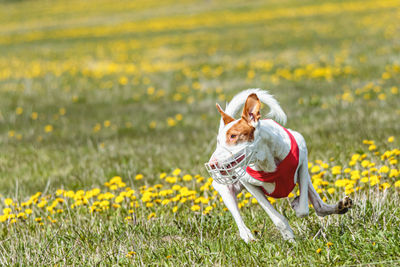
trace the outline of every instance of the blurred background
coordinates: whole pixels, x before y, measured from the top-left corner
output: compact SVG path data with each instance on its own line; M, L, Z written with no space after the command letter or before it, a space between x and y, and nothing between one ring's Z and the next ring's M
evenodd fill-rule
M214 150L219 116L215 109L215 101L223 104L243 89L260 87L275 95L288 115L288 127L303 133L310 149L310 158L346 158L358 148L363 139L385 140L389 136L399 136L400 26L400 2L396 0L368 1L309 1L282 0L264 1L205 1L201 0L131 1L120 0L78 1L74 0L38 1L21 1L1 0L0 5L0 181L2 195L16 191L33 193L44 188L65 185L73 189L104 183L108 178L118 174L130 181L138 173L144 173L146 183L152 183L161 171L170 171L178 167L189 173L205 173L202 166Z

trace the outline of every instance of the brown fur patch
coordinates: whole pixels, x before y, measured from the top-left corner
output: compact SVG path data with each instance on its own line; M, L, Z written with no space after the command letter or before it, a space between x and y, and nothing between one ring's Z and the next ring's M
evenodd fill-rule
M226 136L226 141L228 145L235 145L239 143L250 141L254 140L254 134L255 128L248 124L244 119L241 119L236 123L227 131Z
M223 121L225 125L235 120L235 119L225 113L222 109L219 104L216 104L217 109L220 113L222 117Z
M256 122L260 119L261 115L260 114L260 109L261 103L258 98L256 94L252 93L254 94L250 94L247 99L243 110L242 116L243 120L244 118L249 124L251 121Z

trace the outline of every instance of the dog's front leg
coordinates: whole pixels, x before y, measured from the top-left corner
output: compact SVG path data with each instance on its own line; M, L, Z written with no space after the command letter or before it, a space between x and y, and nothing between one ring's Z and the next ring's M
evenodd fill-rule
M233 185L223 185L213 181L212 185L216 191L220 194L225 205L231 213L238 227L241 238L247 243L251 241L256 240L255 239L251 232L244 223L244 222L240 214L237 202L237 195L242 189L242 185L238 183Z
M286 218L282 215L277 212L273 207L266 197L264 193L261 189L260 187L252 185L252 184L245 182L241 182L244 186L256 199L264 210L265 210L273 222L280 231L284 239L291 241L294 241L294 235L292 230Z

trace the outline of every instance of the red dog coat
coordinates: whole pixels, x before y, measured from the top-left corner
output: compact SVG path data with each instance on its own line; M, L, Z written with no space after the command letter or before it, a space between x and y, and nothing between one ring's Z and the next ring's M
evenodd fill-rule
M287 129L280 125L284 129L288 135L290 139L291 143L291 148L289 154L285 158L285 159L278 164L276 171L272 172L257 171L249 167L246 168L246 172L253 178L263 182L271 183L275 183L275 190L271 193L267 193L265 189L261 187L266 195L275 198L283 198L288 196L290 192L294 189L295 185L294 181L295 175L299 162L299 150L298 145L294 137Z

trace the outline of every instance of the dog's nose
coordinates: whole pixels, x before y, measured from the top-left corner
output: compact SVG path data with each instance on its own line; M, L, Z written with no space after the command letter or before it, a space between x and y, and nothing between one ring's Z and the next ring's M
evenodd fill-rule
M218 166L218 162L216 158L215 157L211 157L210 161L209 159L209 165L212 167L210 168L216 169L214 168Z

